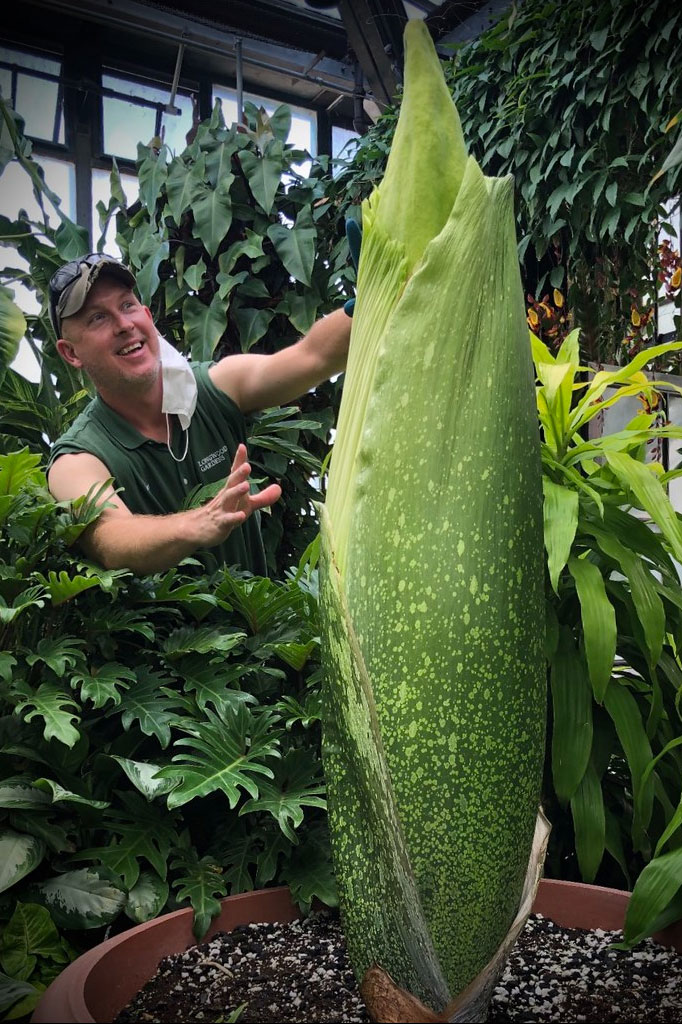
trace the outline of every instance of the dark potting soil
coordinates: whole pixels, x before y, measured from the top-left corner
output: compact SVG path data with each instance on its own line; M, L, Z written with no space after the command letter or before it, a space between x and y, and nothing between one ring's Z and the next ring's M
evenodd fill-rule
M245 925L161 961L156 975L117 1017L115 1024L143 1021L156 1022L227 1022L243 1003L239 1024L283 1022L369 1022L348 960L340 924L336 915L323 913L289 924ZM622 937L620 932L588 931L562 928L536 914L531 917L519 938L494 995L487 1021L493 1024L508 1022L616 1022L682 1024L682 955L646 940L629 952L609 948Z

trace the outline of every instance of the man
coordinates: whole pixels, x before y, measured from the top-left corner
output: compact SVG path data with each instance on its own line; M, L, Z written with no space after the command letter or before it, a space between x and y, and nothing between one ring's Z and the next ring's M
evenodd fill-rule
M85 371L95 385L97 396L53 447L48 470L48 484L56 500L72 500L113 478L97 500L112 505L81 535L80 544L89 557L108 568L129 568L139 573L165 570L196 551L207 564L236 564L265 575L265 561L256 512L277 502L282 489L275 483L254 494L250 492L244 414L289 402L345 367L352 319L341 309L318 321L300 341L273 355L240 354L192 367L156 332L150 311L134 294L135 278L125 266L107 255L92 254L66 264L51 277L48 304L60 355L73 368ZM224 485L214 498L194 510L177 511L192 488L227 477Z

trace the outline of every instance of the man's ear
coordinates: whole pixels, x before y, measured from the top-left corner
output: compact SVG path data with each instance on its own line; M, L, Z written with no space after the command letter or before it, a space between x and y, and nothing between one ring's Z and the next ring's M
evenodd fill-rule
M56 345L57 350L64 361L75 368L78 369L82 368L82 361L78 358L72 345L66 340L61 338L57 340Z

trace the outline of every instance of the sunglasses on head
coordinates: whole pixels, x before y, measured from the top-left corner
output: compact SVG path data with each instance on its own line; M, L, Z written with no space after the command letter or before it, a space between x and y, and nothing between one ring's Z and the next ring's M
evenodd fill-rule
M90 253L67 263L57 270L50 279L48 288L49 298L49 310L51 319L56 332L59 333L59 322L58 309L59 301L64 291L72 285L80 276L82 266L92 267L102 262L117 264L117 260L105 253Z

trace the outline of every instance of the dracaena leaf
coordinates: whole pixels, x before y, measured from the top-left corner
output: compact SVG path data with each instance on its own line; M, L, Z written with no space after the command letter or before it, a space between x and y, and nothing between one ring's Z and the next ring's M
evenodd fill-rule
M605 848L605 820L604 801L599 777L591 760L571 800L571 808L575 832L576 851L582 877L585 882L593 882L602 860Z
M567 801L572 798L582 779L589 761L593 734L592 705L592 693L583 655L576 649L570 630L564 626L561 630L558 646L551 661L550 680L553 706L552 753L552 772L556 794L561 801Z

